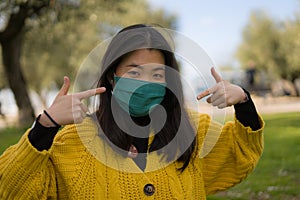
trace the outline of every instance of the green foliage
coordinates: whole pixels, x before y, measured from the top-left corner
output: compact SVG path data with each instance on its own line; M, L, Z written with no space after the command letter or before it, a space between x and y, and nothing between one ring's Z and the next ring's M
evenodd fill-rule
M209 197L209 200L226 200L230 199L234 200L243 199L270 199L274 200L289 199L296 199L300 198L299 188L300 182L300 145L300 126L299 121L300 117L300 113L286 113L282 114L265 115L264 117L266 124L264 133L265 139L265 147L263 155L254 171L244 182L225 192Z
M245 27L243 33L243 41L237 51L237 57L245 68L250 60L255 61L257 69L267 72L271 79L285 78L292 81L298 77L300 77L300 60L299 56L300 50L300 37L299 33L300 27L300 17L295 16L295 20L287 20L283 22L277 21L268 16L267 14L261 11L256 11L251 14L248 24Z
M99 0L90 0L86 1L81 1L79 6L75 8L71 8L67 6L61 6L57 12L48 12L48 14L38 18L33 18L28 22L30 27L27 31L23 53L23 58L22 60L25 73L31 87L39 93L44 89L54 85L60 87L64 75L71 77L71 81L74 80L77 70L90 51L98 44L102 41L109 38L121 28L128 25L136 23L158 23L166 27L174 28L176 19L174 15L165 15L162 10L152 10L146 0L117 0L113 1Z
M285 65L284 60L280 61L277 57L281 57L278 55L279 41L279 31L280 27L272 21L273 20L262 11L256 11L251 14L250 19L248 25L244 28L243 35L243 42L240 46L237 52L237 55L241 62L245 66L252 59L256 64L257 68L269 72L277 72L273 75L279 75L278 71Z
M287 73L282 75L290 80L293 80L300 77L300 56L299 58L300 50L300 15L296 15L294 21L288 21L284 23L285 31L282 33L280 43L280 48L279 50L281 55L285 55L284 56L286 60L287 64L285 68Z

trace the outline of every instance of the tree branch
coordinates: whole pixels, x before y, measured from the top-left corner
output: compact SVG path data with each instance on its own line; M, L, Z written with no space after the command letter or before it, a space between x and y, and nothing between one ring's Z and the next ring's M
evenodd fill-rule
M43 0L38 3L39 4L34 4L30 5L30 1L28 1L19 5L19 9L17 13L14 13L10 14L10 17L6 27L4 31L0 32L0 42L4 42L4 41L14 37L19 32L24 28L26 19L34 14L40 15L41 10L44 8L49 6L49 2L47 0Z
M50 6L50 4L48 0L44 0L40 1L40 4L36 4L31 6L30 11L28 14L28 17L32 16L34 14L40 15L42 13L39 13L43 10L42 9Z

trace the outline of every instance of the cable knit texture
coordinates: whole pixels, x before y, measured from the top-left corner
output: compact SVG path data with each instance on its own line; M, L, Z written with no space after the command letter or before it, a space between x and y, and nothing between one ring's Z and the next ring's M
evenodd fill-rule
M113 199L157 199L161 200L178 199L206 199L206 195L227 189L240 182L253 170L259 159L263 149L263 141L262 130L265 124L260 117L262 128L253 132L249 127L245 127L236 119L232 122L228 122L223 126L217 123L213 123L208 115L193 115L197 125L197 144L194 159L182 173L178 169L183 164L176 162L164 165L159 156L154 152L148 154L145 172L135 173L139 170L131 158L123 157L112 150L103 139L97 136L97 127L90 118L78 125L70 125L61 130L56 136L52 146L48 151L37 151L30 143L28 139L29 129L16 145L10 147L0 156L0 199L11 200L29 200L63 199L78 200L86 199L91 200ZM146 195L143 187L148 184L152 184L155 189L153 195Z

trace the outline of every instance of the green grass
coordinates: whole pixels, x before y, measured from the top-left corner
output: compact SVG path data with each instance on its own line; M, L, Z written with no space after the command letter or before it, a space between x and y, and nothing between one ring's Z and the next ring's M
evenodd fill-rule
M262 116L266 123L264 134L265 140L265 147L263 155L254 171L250 174L248 178L238 185L224 192L208 197L208 200L264 200L268 199L275 200L296 200L300 199L300 113L285 113L283 114L275 114ZM0 155L9 146L17 142L21 136L25 131L26 129L10 128L0 130Z
M264 134L265 142L265 147L263 155L254 171L248 176L248 178L238 185L226 191L209 197L208 200L242 200L251 199L263 200L267 199L276 200L296 200L300 199L300 113L286 113L282 114L276 114L263 116L266 123Z
M2 152L10 146L16 143L17 143L20 138L24 133L26 129L27 128L23 128L9 127L10 128L0 129L0 154L1 156Z

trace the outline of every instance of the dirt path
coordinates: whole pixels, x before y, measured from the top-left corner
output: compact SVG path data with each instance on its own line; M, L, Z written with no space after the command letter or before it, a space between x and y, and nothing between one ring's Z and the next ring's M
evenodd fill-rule
M270 97L263 98L261 97L254 97L256 96L252 97L252 98L255 104L257 111L261 114L271 114L275 113L294 112L300 112L300 97L276 97L278 98ZM233 114L234 110L232 107L225 108L224 110L219 110L216 108L212 108L212 106L205 102L201 102L203 103L200 103L199 108L200 112L211 114L220 115L229 114Z
M288 97L268 98L255 98L254 96L253 100L255 103L258 111L263 114L289 112L300 112L300 97Z

